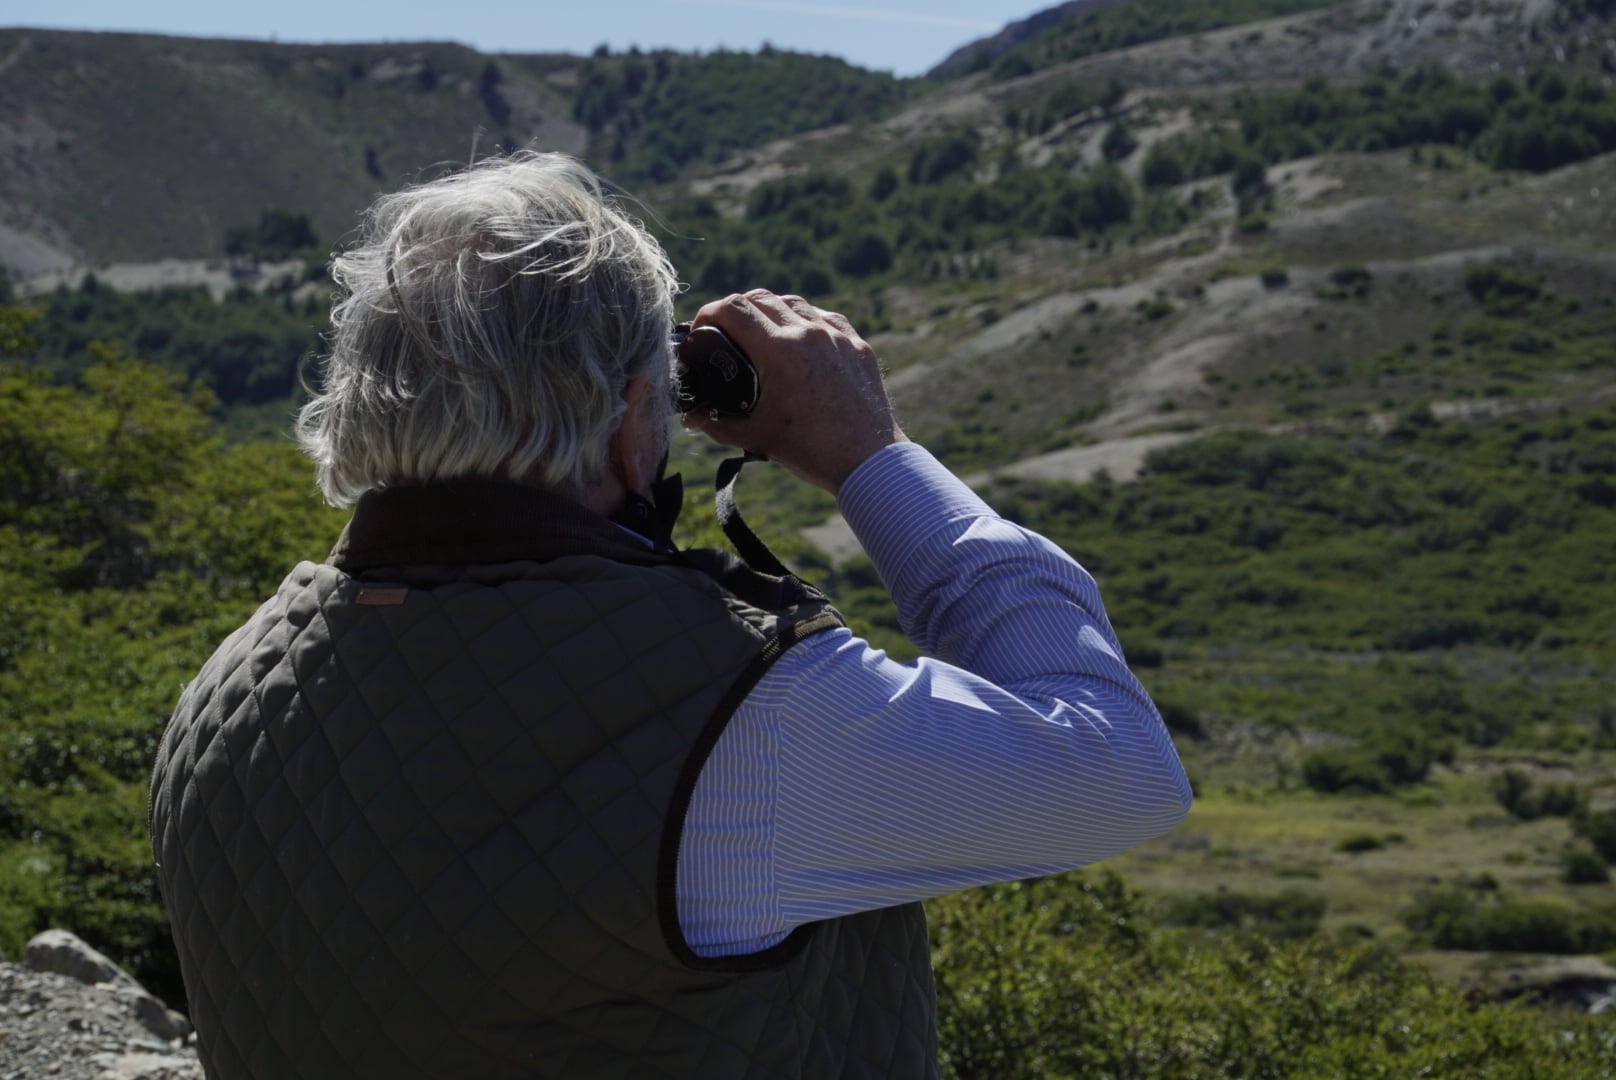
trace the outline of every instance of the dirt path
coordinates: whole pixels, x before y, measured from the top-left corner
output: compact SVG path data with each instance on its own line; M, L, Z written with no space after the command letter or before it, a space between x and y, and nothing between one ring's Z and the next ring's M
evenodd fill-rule
M1129 481L1137 476L1151 451L1197 436L1203 432L1161 433L1117 439L1093 445L1063 449L1031 458L994 470L964 475L963 480L974 488L981 488L998 479L1015 478L1043 481L1087 482L1102 470L1115 481ZM847 523L839 514L819 524L803 530L803 536L826 554L835 565L864 554L863 550Z

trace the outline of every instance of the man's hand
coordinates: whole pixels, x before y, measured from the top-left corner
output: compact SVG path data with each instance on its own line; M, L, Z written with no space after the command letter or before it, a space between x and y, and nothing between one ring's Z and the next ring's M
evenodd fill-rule
M759 403L749 417L718 420L698 411L684 414L685 427L705 434L722 444L747 449L777 462L802 479L835 494L845 480L870 454L906 438L895 422L883 385L875 352L842 315L817 309L798 296L779 296L761 289L706 304L696 315L693 326L713 325L724 331L750 358L759 374Z

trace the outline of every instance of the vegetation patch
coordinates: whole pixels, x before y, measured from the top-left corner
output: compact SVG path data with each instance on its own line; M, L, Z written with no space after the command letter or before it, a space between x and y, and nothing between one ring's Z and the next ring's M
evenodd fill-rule
M1616 149L1616 98L1598 79L1540 70L1523 82L1501 74L1484 83L1463 81L1445 68L1427 66L1403 75L1392 71L1358 83L1337 84L1316 75L1294 93L1242 94L1229 106L1209 105L1206 120L1221 129L1160 142L1150 150L1141 170L1148 186L1168 186L1199 178L1285 162L1329 152L1370 152L1434 145L1456 146L1492 168L1544 172Z
M572 100L573 116L592 133L593 158L617 181L624 184L663 183L692 166L718 162L737 151L803 131L884 117L925 91L924 83L860 68L829 56L812 56L766 47L755 53L718 50L700 55L661 50L645 53L635 48L615 55L602 48L580 68ZM766 100L767 108L751 107Z
M1114 4L1091 7L1020 44L995 59L984 53L972 60L975 71L990 67L995 79L1013 79L1053 65L1135 45L1335 6L1344 0L1153 0L1149 3Z

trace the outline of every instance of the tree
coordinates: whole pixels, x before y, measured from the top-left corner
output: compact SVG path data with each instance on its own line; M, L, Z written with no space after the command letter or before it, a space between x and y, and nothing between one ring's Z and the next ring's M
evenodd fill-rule
M226 253L233 256L247 256L267 260L284 260L301 251L317 247L319 242L312 228L307 214L271 209L263 212L256 225L232 228L226 232Z
M852 237L839 248L836 257L836 268L841 272L856 277L864 277L883 272L891 267L893 260L891 245L884 236L872 230L866 230Z
M1118 120L1109 127L1102 141L1101 150L1104 157L1111 161L1120 161L1131 155L1138 146L1138 140L1124 122Z
M974 133L958 132L923 144L911 157L908 173L909 181L919 184L935 184L976 164L979 151L979 143Z

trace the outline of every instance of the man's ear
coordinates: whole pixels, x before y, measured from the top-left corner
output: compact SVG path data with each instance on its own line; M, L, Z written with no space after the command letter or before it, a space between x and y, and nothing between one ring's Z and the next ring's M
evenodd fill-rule
M652 425L665 422L660 413L648 407L652 381L647 375L630 379L624 390L625 411L609 443L609 465L625 489L648 497L655 479L656 462L651 459L651 451L657 447L656 432Z

